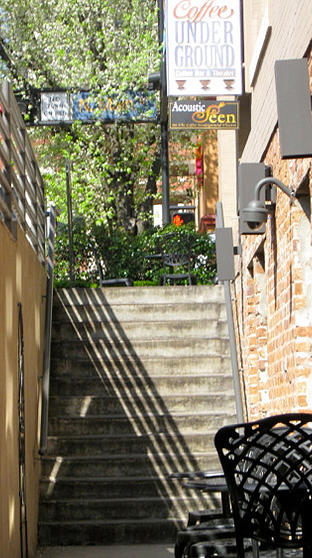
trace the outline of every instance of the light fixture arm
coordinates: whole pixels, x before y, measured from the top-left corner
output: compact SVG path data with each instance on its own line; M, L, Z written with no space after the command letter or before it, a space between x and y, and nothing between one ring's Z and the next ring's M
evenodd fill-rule
M295 194L294 190L290 189L282 183L279 179L272 177L267 177L262 179L256 184L255 189L255 197L254 199L258 201L260 200L260 191L262 187L268 184L273 184L279 187L284 193L290 197L292 203L293 200L295 196Z
M287 187L278 179L273 177L267 177L260 180L254 187L254 197L242 211L242 220L247 223L250 230L255 231L260 228L262 224L266 222L268 213L272 211L272 206L266 205L264 201L260 200L260 190L266 185L271 184L277 186L290 198L290 203L291 205L295 197L295 191Z

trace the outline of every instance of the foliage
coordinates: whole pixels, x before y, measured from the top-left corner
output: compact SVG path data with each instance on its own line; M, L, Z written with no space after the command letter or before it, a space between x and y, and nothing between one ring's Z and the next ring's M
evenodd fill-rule
M29 127L46 187L47 204L52 201L58 209L60 222L67 223L67 196L66 182L70 175L74 229L75 281L94 281L98 276L95 254L98 245L107 277L128 276L138 281L156 281L162 272L160 262L143 256L156 250L156 238L161 232L152 230L152 214L153 202L157 194L156 184L160 173L160 131L158 125L119 121L109 126L99 119L88 125L77 122L66 126ZM129 92L145 89L149 73L159 70L161 51L158 38L158 0L152 0L82 0L7 0L0 9L0 53L5 53L3 70L11 81L16 92L33 102L32 113L38 104L40 91L44 89L75 91L87 90L99 97L115 96L121 103L126 100ZM69 254L66 226L59 224L55 281L67 281L69 275L68 258ZM202 265L197 256L195 270L201 282L213 276L211 247L197 234L197 254L208 255L209 262ZM184 166L187 157L180 144L182 136L189 149L193 133L179 134L179 142L173 132L170 147L175 146ZM65 166L70 162L70 172L66 177Z
M89 234L82 220L75 220L74 225L75 285L84 282L88 284L94 284L99 281L99 273L97 265L101 265L105 279L128 277L138 285L160 284L160 279L164 272L161 259L151 257L159 252L160 246L164 243L164 250L171 251L178 248L187 241L191 248L193 256L192 274L196 276L198 284L205 284L212 283L216 274L215 251L214 239L207 233L199 234L192 225L184 225L177 227L170 225L163 228L150 229L135 236L128 232L121 229L109 233L104 225L98 225L93 228L92 236ZM57 252L55 278L57 284L67 285L69 269L68 262L68 243L66 227L61 226L57 239ZM170 232L170 238L166 237Z
M156 71L159 66L158 25L157 0L116 0L112 2L105 0L84 1L80 0L8 0L0 9L0 45L6 52L6 72L16 91L38 105L38 92L45 88L79 91L85 89L103 96L114 94L121 102L126 99L129 90L134 91L146 87L148 72ZM110 230L121 227L131 231L148 226L159 170L159 130L156 125L121 122L108 126L99 120L90 125L75 124L67 127L41 128L30 129L45 181L48 202L53 201L58 207L63 222L66 216L65 161L71 160L73 210L75 215L83 215L89 231L93 222L102 223Z
M94 257L94 241L87 229L85 221L81 216L73 220L73 275L77 286L80 284L96 284L98 280L98 271L96 267L96 263ZM66 286L71 284L70 269L70 254L68 228L67 224L58 222L57 227L57 231L55 245L55 256L54 279L57 284L61 282Z

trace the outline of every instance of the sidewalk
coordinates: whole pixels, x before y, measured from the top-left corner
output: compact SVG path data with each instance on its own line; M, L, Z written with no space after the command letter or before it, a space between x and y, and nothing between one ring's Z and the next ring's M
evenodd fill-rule
M174 558L174 545L158 545L125 545L103 546L79 546L47 547L38 550L36 558ZM283 558L302 558L302 550L292 550L284 550ZM261 551L262 558L276 558L276 551ZM251 553L246 553L246 558L252 558Z
M154 545L124 545L102 546L64 546L39 548L37 553L36 558L174 558L174 545Z

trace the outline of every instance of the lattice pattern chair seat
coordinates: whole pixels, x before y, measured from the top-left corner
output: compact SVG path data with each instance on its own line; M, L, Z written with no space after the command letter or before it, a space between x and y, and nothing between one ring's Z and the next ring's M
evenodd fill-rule
M222 427L215 436L215 443L224 472L232 503L239 558L245 557L242 541L245 537L261 541L275 548L303 548L303 556L312 558L312 414L295 413L270 417L249 423Z

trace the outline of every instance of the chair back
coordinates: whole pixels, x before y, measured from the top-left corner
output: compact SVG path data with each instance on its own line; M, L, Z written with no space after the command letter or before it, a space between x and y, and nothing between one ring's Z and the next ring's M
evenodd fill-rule
M182 280L188 280L188 284L192 284L191 265L192 259L193 257L192 250L194 242L194 236L189 233L180 231L179 234L173 233L167 233L162 235L158 242L158 248L161 255L164 268L163 281L164 285L169 278L171 281Z
M253 422L222 427L215 436L215 444L224 472L231 499L236 530L239 537L252 538L280 548L298 548L307 544L312 546L312 413L294 413L265 418Z
M170 233L163 234L158 241L159 247L160 252L164 258L171 258L170 265L173 265L178 263L183 264L188 263L192 256L192 251L194 242L194 238L192 234L184 232L180 232L180 235L173 232L168 232Z
M182 266L189 266L190 264L190 254L176 253L170 252L172 253L163 253L162 258L163 256L163 261L164 265L167 265L171 267Z

